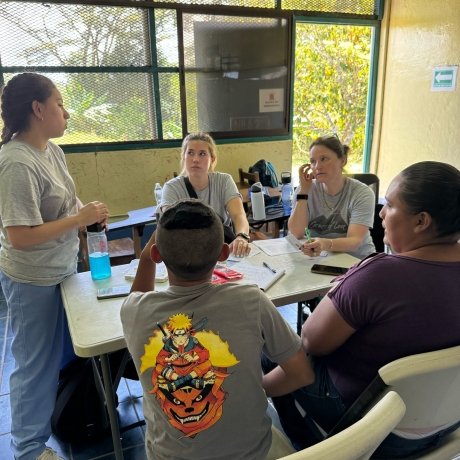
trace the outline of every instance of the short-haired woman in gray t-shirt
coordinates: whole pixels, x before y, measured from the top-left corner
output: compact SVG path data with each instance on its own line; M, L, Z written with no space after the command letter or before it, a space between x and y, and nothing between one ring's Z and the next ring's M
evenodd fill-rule
M361 259L376 251L369 230L373 225L374 218L375 198L370 188L357 180L346 177L343 173L343 169L347 162L348 146L342 144L335 135L318 137L310 146L310 163L304 164L299 168L299 185L294 196L294 206L288 223L288 227L291 233L299 239L306 234L313 237L310 242L305 243L302 249L305 254L312 256L318 256L321 251L346 252Z

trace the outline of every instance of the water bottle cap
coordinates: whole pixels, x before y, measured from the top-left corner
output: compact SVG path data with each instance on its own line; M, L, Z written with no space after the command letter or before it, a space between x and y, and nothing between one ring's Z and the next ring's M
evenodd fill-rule
M262 184L259 182L258 182L254 184L250 187L251 192L255 192L255 193L263 191L262 190Z
M102 231L103 230L102 225L98 223L93 223L95 224L88 225L86 228L88 233L89 232L98 233Z
M281 177L281 183L284 184L290 184L291 182L291 177L289 176L283 176L285 177Z

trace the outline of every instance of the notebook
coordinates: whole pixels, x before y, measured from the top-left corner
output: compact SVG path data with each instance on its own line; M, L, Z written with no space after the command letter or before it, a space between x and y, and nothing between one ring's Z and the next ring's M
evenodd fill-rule
M168 275L167 270L165 264L162 262L156 265L155 282L164 282L168 280ZM124 273L125 280L133 280L136 274L139 262L139 259L135 259L131 261L131 262Z
M275 283L285 274L285 269L275 269L275 271L263 265L258 266L249 263L243 260L237 264L238 271L242 273L244 277L245 282L257 284L261 290L266 291Z

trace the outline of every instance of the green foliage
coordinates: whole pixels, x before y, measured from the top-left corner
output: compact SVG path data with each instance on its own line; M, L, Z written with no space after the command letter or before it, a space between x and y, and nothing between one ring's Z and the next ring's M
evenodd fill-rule
M354 26L326 25L299 23L296 27L295 72L293 133L293 170L309 159L309 145L317 136L334 133L351 148L348 169L361 169L363 157L367 97L370 61L371 31L370 27Z

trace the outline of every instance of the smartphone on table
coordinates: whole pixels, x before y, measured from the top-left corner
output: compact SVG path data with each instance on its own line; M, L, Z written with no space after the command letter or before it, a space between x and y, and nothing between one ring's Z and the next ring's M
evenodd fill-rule
M124 285L120 285L102 288L97 289L97 299L105 299L110 298L123 297L129 295L131 289L131 285L127 284L122 284Z
M334 266L321 264L314 264L311 269L311 272L314 273L326 275L338 276L346 273L348 270L347 268L343 267Z

